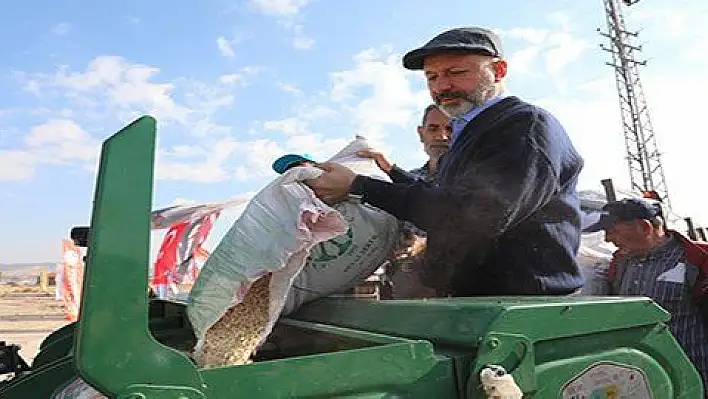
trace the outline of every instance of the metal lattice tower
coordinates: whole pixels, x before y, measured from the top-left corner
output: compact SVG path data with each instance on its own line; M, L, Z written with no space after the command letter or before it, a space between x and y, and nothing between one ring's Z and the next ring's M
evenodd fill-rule
M613 61L606 64L614 68L619 99L630 176L631 188L641 192L654 191L658 194L666 208L671 208L660 155L639 76L638 67L646 65L646 61L636 61L635 54L641 52L641 46L633 46L630 42L638 36L637 32L627 32L621 10L620 0L603 0L606 14L608 32L600 34L609 39L610 47L601 46L602 49L611 53ZM622 5L631 6L640 0L621 0Z

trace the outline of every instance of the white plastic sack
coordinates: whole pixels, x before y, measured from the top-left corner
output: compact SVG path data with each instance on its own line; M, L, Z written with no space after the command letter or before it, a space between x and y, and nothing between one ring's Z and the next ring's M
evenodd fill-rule
M275 180L253 197L240 217L213 251L203 268L190 294L187 313L198 340L194 355L198 357L206 333L228 310L241 302L252 283L268 272L272 272L269 288L270 299L268 317L269 323L261 335L261 342L265 339L283 310L286 298L294 280L308 263L308 271L298 278L298 286L308 289L308 294L294 294L289 298L286 311L291 311L303 302L355 285L357 278L366 278L371 270L376 269L393 247L397 234L397 221L393 216L351 200L330 207L314 196L313 192L301 181L318 177L322 172L319 168L306 166L293 168ZM373 160L364 160L355 156L357 151L368 147L365 140L358 138L330 160L347 166L351 164L356 172L375 176L381 174ZM317 245L336 237L334 241L313 250ZM339 248L336 253L330 251L331 247Z
M270 299L267 332L279 314L293 278L303 268L305 258L295 254L308 253L312 246L346 232L346 222L332 209L315 197L311 190L299 181L318 176L322 171L312 167L292 169L278 178L253 197L240 217L226 234L205 263L190 293L187 309L187 314L199 341L195 351L197 358L207 330L223 316L229 308L242 302L251 284L268 272L273 272L269 285ZM301 258L300 264L288 261L292 258Z
M318 298L345 291L352 288L373 274L393 252L398 239L399 225L396 218L389 214L372 206L354 201L345 201L333 206L345 219L349 227L345 234L319 244L313 248L305 266L295 279L281 314L286 315L296 310L303 304ZM390 181L387 175L383 174L374 161L356 156L357 151L369 148L365 140L359 137L329 160L346 166L357 173L386 181Z

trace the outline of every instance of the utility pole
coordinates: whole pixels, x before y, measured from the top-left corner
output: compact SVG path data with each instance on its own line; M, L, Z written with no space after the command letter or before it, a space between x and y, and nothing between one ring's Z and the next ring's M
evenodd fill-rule
M603 0L605 11L608 31L599 33L609 40L609 47L601 45L602 49L612 54L612 63L606 63L614 69L619 99L624 136L632 190L636 190L643 193L655 191L666 208L671 209L667 187L661 160L661 155L658 149L637 67L646 65L646 61L638 61L634 56L641 51L641 46L635 46L631 42L638 37L638 32L631 32L626 29L621 10L622 5L631 6L640 0Z

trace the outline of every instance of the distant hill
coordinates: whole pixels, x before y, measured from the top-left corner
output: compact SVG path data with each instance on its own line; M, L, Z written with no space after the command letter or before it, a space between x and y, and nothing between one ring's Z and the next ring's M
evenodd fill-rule
M32 263L6 263L0 264L0 272L4 277L13 276L19 276L38 275L43 268L49 271L54 271L57 262L36 262Z

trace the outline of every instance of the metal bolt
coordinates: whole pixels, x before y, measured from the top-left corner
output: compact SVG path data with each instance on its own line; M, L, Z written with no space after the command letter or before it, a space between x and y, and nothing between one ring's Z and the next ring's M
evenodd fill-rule
M491 338L488 342L488 346L493 349L494 348L498 347L500 343L498 339L496 338Z

